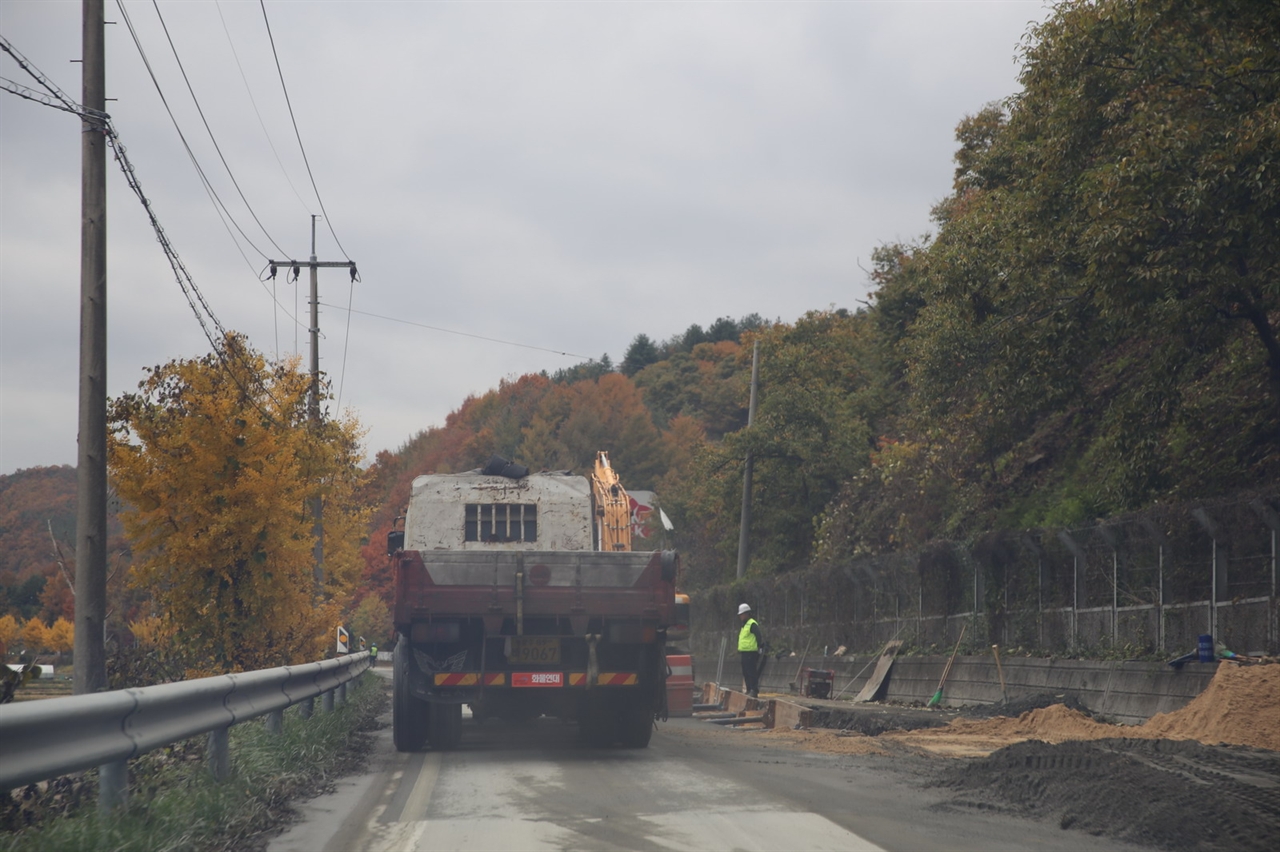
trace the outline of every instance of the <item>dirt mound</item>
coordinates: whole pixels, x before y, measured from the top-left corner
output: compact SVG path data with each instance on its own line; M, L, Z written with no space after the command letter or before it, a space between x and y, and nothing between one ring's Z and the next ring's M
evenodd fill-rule
M1220 742L1264 748L1280 752L1280 665L1258 665L1240 666L1223 663L1206 689L1186 706L1170 713L1156 715L1140 727L1143 736L1163 737L1173 739L1193 739L1208 743Z
M959 791L958 804L1009 808L1019 814L1057 820L1064 827L1173 850L1272 850L1280 829L1280 755L1167 740L1110 739L1093 742L1066 742L1055 745L1031 741L1008 746L986 758L945 769L938 784Z
M1091 717L1093 715L1074 693L1056 694L1044 693L1003 700L992 704L966 705L960 709L961 715L966 718L985 719L999 716L1008 717L1016 717L1029 711L1045 708L1055 705L1062 705Z
M894 730L908 731L923 728L946 726L954 717L920 709L877 706L856 705L849 708L825 707L812 707L810 727L815 728L853 731L872 737Z
M1239 666L1222 663L1208 688L1185 707L1167 714L1159 714L1138 727L1124 727L1097 722L1083 712L1060 704L1024 712L1015 717L998 716L988 719L961 718L944 727L884 735L924 750L954 756L971 756L986 753L1018 741L1032 739L1053 743L1114 738L1194 740L1207 744L1225 743L1280 751L1280 665Z
M1000 716L985 720L957 719L945 727L890 734L896 738L913 739L947 738L966 735L988 738L1035 739L1053 743L1071 740L1090 740L1117 736L1119 732L1116 726L1099 723L1080 711L1059 704L1027 711L1014 718Z
M786 728L778 728L767 731L771 739L784 741L808 750L829 754L861 755L866 754L887 754L889 750L881 742L878 738L848 731L840 731L812 728L799 731Z

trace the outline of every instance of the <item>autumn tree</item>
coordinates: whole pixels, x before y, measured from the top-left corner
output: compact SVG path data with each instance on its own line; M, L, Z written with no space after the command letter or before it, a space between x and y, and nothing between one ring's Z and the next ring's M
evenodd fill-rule
M832 558L920 544L931 537L963 538L997 526L1067 525L1169 499L1207 496L1273 481L1280 468L1280 353L1275 328L1280 316L1280 185L1271 174L1280 151L1280 18L1273 3L1106 0L1060 3L1046 22L1032 30L1023 56L1022 92L960 122L954 191L935 211L938 235L922 244L884 247L876 256L874 306L887 396L871 465L850 479L823 519L821 550Z
M20 635L20 628L17 619L11 614L0 615L0 665L4 662L10 649Z
M155 605L178 628L174 638L198 669L230 671L301 662L321 656L359 575L359 541L366 515L353 499L360 486L358 424L351 418L310 423L306 403L309 380L294 361L270 364L236 335L228 335L213 353L201 358L176 360L150 370L137 391L110 402L110 466L116 487L127 508L122 517L136 553L131 582L150 592ZM307 501L317 494L323 499L326 535L323 583L318 588L313 575L313 536Z
M386 645L394 633L390 609L378 596L368 595L361 600L349 619L350 629L353 636L364 638L369 645Z
M149 649L160 647L172 641L177 631L177 627L170 617L153 615L143 617L129 623L128 626L138 647Z
M679 351L639 372L634 378L655 421L661 428L666 428L673 418L684 415L698 420L714 440L745 425L747 413L746 401L751 363L741 355L741 346L734 340L725 340L712 343L706 342L695 345L690 352Z
M752 428L731 432L719 444L708 444L698 453L682 487L663 496L684 542L693 545L690 569L697 582L705 584L729 578L736 552L743 463L749 449L755 458L751 571L759 573L793 570L809 564L818 518L847 478L865 465L871 443L869 393L875 388L864 365L870 359L867 318L839 310L809 313L793 325L780 324L756 332L761 342L760 388L757 418ZM749 370L751 351L745 345L738 356Z
M50 645L49 627L38 617L33 617L23 625L20 635L23 646L28 656L33 656L41 651L48 649Z
M74 645L74 626L71 620L60 617L50 626L47 637L48 649L53 651L58 655L59 665L63 654L73 651Z

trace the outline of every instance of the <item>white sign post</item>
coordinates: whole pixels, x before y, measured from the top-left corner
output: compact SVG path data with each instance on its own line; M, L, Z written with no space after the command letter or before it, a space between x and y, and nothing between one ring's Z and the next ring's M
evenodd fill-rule
M338 654L345 654L349 653L349 645L350 643L348 630L341 626L337 626L336 648Z

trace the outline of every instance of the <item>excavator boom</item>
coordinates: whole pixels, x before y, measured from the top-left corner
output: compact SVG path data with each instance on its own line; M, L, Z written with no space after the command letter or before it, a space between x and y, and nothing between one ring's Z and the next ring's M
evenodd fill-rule
M611 466L606 452L600 451L597 455L591 480L594 494L597 534L600 551L631 551L632 545L631 507L629 497Z

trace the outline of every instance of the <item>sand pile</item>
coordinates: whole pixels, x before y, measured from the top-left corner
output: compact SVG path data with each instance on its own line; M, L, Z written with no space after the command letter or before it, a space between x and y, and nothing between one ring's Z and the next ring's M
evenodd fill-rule
M895 740L941 753L966 754L1031 739L1052 743L1110 738L1195 740L1207 744L1227 743L1280 751L1280 665L1239 666L1223 663L1208 688L1183 709L1156 716L1141 726L1127 727L1100 723L1077 711L1060 705L1025 712L1015 718L997 717L986 720L957 719L946 727L885 734ZM967 741L971 748L962 748Z
M1211 684L1184 708L1170 713L1156 715L1134 731L1135 736L1175 739L1192 739L1209 744L1221 742L1280 751L1280 665L1240 665L1220 664Z
M800 730L778 728L768 731L771 740L781 740L809 750L830 754L860 755L869 754L887 754L888 750L878 737L873 737L857 733L815 728Z
M912 740L946 739L968 735L1010 741L1034 739L1055 743L1071 740L1091 740L1125 735L1117 726L1100 723L1076 710L1057 704L1049 707L1027 711L1016 717L994 717L986 720L958 719L944 727L893 733L894 738L905 739L908 734Z

